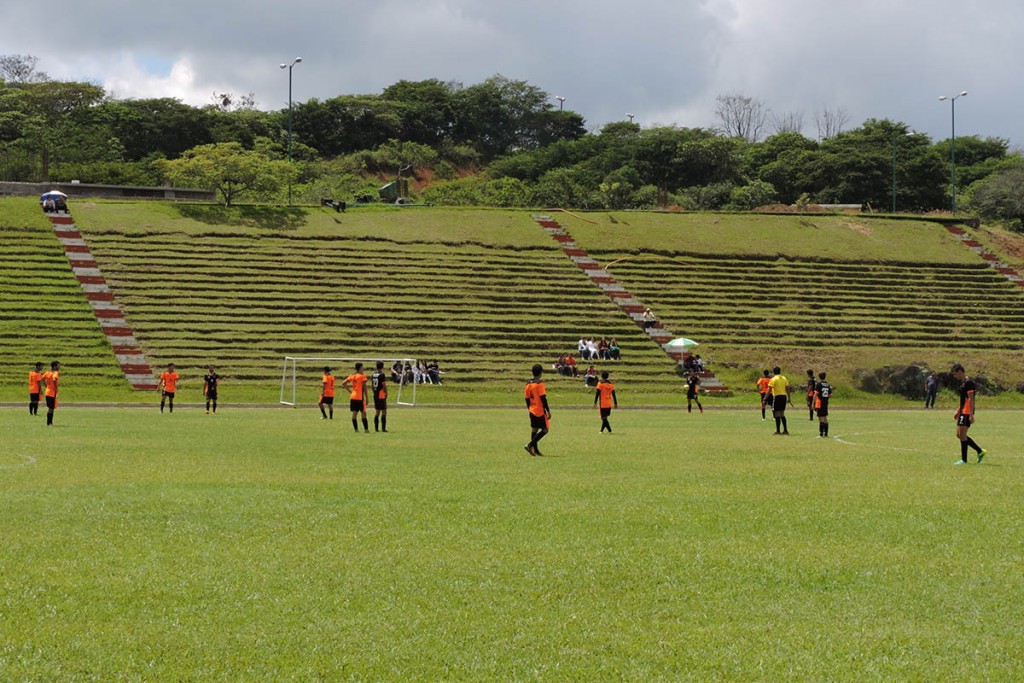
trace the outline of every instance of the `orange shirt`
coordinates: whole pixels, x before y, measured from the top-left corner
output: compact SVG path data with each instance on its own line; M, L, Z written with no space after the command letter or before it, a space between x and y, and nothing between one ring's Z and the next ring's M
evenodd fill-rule
M42 375L41 379L46 383L45 396L55 398L58 392L59 372L57 371L48 371Z
M29 382L29 392L32 394L36 394L40 393L40 381L44 374L34 371L30 371L28 376Z
M335 395L335 377L332 375L322 375L323 390L322 395L326 398L333 398Z
M165 372L160 375L160 379L164 385L164 390L169 393L175 393L176 387L176 383L180 376L177 372Z
M602 408L611 408L613 405L613 396L615 389L614 385L609 382L604 382L602 381L597 384L596 390L599 395L599 406Z
M756 384L759 392L763 394L768 392L769 388L770 378L766 377L762 377L758 379Z
M525 398L529 400L529 412L533 415L540 417L545 415L545 412L542 398L546 396L546 389L544 383L540 381L531 381L526 384L524 393Z
M346 382L351 384L350 400L365 400L364 388L368 379L366 375L362 373L356 373L346 377Z

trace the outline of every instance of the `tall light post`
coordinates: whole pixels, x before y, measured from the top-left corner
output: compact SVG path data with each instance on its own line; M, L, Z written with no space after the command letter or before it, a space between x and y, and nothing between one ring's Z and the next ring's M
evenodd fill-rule
M897 202L896 198L897 194L897 141L901 134L893 132L891 136L892 150L892 213L896 213L897 207ZM903 137L911 137L914 132L903 133Z
M629 119L630 123L634 123L633 122L635 115L636 114L630 113L626 113L625 116Z
M951 97L943 95L939 97L940 102L948 100L951 102L951 186L952 208L952 214L956 215L956 178L955 155L955 102L958 98L968 95L967 91L961 91L959 94Z
M564 102L566 98L562 96L556 96L555 99L559 101L560 105L559 110L560 108L560 111L564 109Z
M295 65L302 62L302 57L296 57L290 65L283 63L279 65L281 69L288 68L288 133L287 156L289 164L292 162L292 71ZM291 182L289 178L288 195L288 204L291 205L292 201L292 193Z

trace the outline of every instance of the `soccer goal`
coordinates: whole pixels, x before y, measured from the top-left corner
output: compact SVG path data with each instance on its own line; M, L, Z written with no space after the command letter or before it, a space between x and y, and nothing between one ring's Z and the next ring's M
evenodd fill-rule
M376 362L384 361L384 371L388 375L389 387L389 395L393 394L393 387L397 387L396 405L415 406L417 382L406 378L413 373L404 371L406 367L415 368L417 361L411 358L379 358L329 357L297 357L285 356L283 364L280 397L280 403L294 407L297 403L298 386L309 387L311 392L318 392L321 385L322 371L325 366L331 367L340 380L354 370L355 362L363 362L364 371L369 377L376 369ZM393 382L392 367L397 363L401 363L403 368L398 382ZM408 390L405 385L411 385L411 398ZM402 401L404 389L406 400Z

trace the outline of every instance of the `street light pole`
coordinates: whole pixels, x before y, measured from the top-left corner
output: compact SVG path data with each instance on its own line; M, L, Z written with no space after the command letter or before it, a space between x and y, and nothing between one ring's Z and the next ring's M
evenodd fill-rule
M555 99L559 101L560 105L559 110L560 108L560 111L564 109L564 102L566 98L562 96L556 96Z
M280 64L281 69L288 68L288 131L287 158L290 166L292 159L292 71L295 65L302 62L302 57L296 57L290 65ZM291 205L292 201L292 192L291 181L289 177L288 196L288 204Z
M635 115L636 114L630 113L626 113L625 116L629 118L630 123L634 123L633 122Z
M957 98L968 95L967 91L962 91L957 95L950 97L944 95L939 97L940 102L948 99L951 103L951 183L952 213L955 217L956 211L956 177L955 154L955 102Z
M892 148L892 213L896 214L897 206L897 139L901 136L893 131L891 136ZM904 137L909 137L913 135L913 131L903 134Z

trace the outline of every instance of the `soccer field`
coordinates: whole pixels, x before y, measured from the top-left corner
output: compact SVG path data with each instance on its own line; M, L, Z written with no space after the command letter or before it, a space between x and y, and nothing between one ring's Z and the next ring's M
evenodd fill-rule
M757 410L619 410L612 414L613 435L600 434L597 411L553 407L552 433L541 444L546 457L532 458L522 450L530 432L524 408L391 408L388 434L354 434L346 411L322 422L316 409L224 409L214 417L197 410L60 408L53 430L24 410L0 409L0 496L3 530L0 540L0 680L1016 680L1024 666L1024 537L1021 512L1024 466L1018 456L1020 411L981 410L971 435L990 453L982 465L953 466L959 455L952 412L833 410L830 439L819 439L805 411L790 410L790 437L776 437Z

